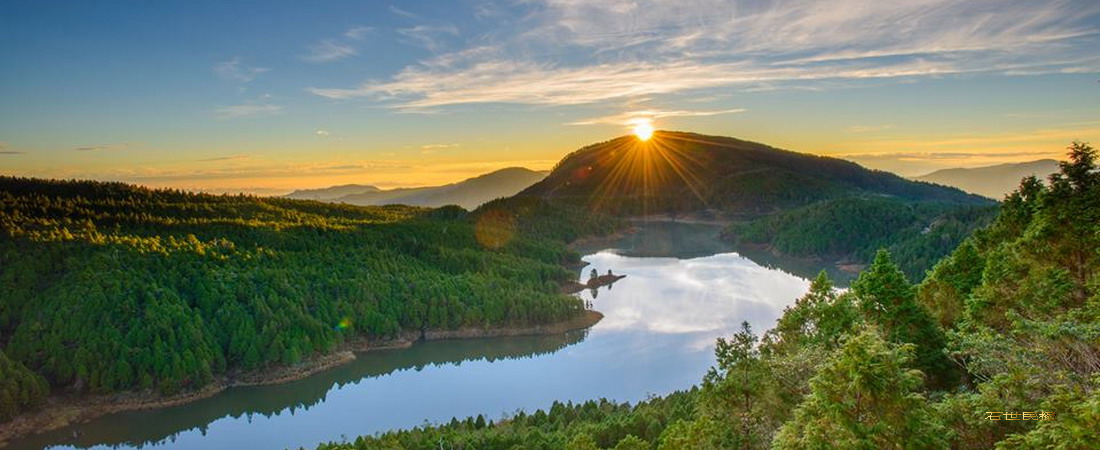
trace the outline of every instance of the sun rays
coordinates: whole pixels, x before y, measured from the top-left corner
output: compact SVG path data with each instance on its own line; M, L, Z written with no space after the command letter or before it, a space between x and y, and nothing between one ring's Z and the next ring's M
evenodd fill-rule
M636 130L642 123L637 124L634 138L624 138L612 142L610 148L602 151L588 171L598 183L592 190L588 202L592 210L628 209L646 216L650 210L677 210L676 205L684 205L686 210L698 205L709 208L703 178L699 174L708 170L703 160L691 151L692 144L673 135L653 131L651 123L645 122L649 129Z

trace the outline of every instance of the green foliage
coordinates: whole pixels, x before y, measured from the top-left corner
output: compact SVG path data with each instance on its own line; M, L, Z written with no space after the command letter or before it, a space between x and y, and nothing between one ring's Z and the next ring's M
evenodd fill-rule
M794 417L781 427L774 442L774 447L782 449L823 448L875 449L882 448L941 448L946 446L943 427L938 421L925 397L918 392L922 383L920 372L907 367L913 345L890 345L873 329L868 329L847 341L810 382L812 390L794 412Z
M48 394L48 385L42 377L32 372L18 362L8 358L4 352L0 351L0 422L8 421L22 412L40 405Z
M920 285L917 296L919 302L933 314L941 326L947 328L952 327L961 315L965 305L965 300L981 283L986 261L978 252L973 242L968 240L964 242L950 255L939 262L932 270L932 274Z
M1100 412L1100 390L1094 390L1090 395L1081 392L1063 393L1051 397L1044 406L1044 410L1056 412L1053 420L1044 420L1032 431L1011 436L997 444L997 449L1005 449L1100 448Z
M752 333L748 323L744 321L741 331L733 335L730 341L719 337L716 347L717 367L710 370L704 378L699 410L702 417L722 426L716 427L708 434L708 446L716 448L764 448L771 439L771 431L783 420L775 415L784 410L775 408L777 402L777 389L771 368L761 356L756 335Z
M0 347L10 357L57 385L98 392L151 388L166 394L200 386L220 375L258 369L271 364L291 365L333 349L349 338L384 339L435 329L523 326L569 319L584 309L579 299L560 293L559 284L573 275L560 264L578 259L561 241L518 230L500 249L486 249L475 239L476 219L455 208L362 207L249 196L219 196L140 188L123 184L0 178L0 283L6 291L0 302ZM562 210L544 225L581 222Z
M452 448L457 449L575 449L580 450L603 449L652 449L661 441L664 431L673 423L684 423L694 417L695 391L673 393L664 397L640 402L633 406L602 400L577 404L555 402L549 410L539 410L532 414L520 413L479 428L476 419L454 420L447 424L422 426L408 430L394 431L375 436L363 436L350 443L334 443L324 444L317 448L329 450L391 448L400 449Z
M773 214L747 222L733 225L723 232L727 239L745 243L766 244L785 254L797 256L815 256L862 262L869 262L879 248L886 248L902 262L902 269L910 278L919 280L936 261L953 250L959 243L976 229L988 223L996 210L996 206L933 202L913 202L902 199L881 197L847 197L818 203Z
M781 354L794 352L803 347L814 347L830 351L838 347L842 338L863 319L854 302L854 295L840 295L834 288L826 273L822 270L811 284L809 292L784 310L775 327L765 333L764 340L764 350L771 353Z
M915 367L932 376L933 385L942 387L951 385L955 379L953 366L944 352L945 343L943 332L929 313L915 298L915 289L893 262L887 250L880 250L871 266L852 283L852 293L856 296L858 306L867 321L880 327L890 342L916 345L914 362Z

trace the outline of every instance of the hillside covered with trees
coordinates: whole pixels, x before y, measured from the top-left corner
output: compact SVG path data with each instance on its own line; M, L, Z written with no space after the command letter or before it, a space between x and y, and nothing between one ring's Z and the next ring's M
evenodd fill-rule
M1096 164L1097 152L1086 144L1073 143L1066 161L1046 184L1029 177L1007 199L992 224L976 232L939 263L921 284L911 284L887 250L877 252L873 262L846 291L837 290L823 273L813 283L809 292L786 309L774 328L759 336L745 324L740 332L716 343L717 366L705 375L699 388L628 406L605 401L561 405L496 421L474 418L320 446L325 449L408 448L503 449L520 447L533 449L920 448L1100 448L1100 330L1100 175Z
M152 190L119 183L56 181L0 177L0 349L0 419L7 419L41 402L50 386L57 391L99 393L148 389L165 395L199 387L217 378L277 365L292 365L333 350L349 339L382 340L425 330L526 326L570 319L583 311L581 300L560 292L560 283L573 277L564 266L579 258L560 241L526 228L528 221L507 210L489 208L472 215L460 208L362 207L273 198L203 195L170 190ZM595 233L608 231L613 224L594 216L558 209L553 217L541 218L550 229Z
M872 260L876 251L881 248L887 248L911 280L922 280L927 270L978 228L988 225L996 215L997 205L962 205L933 202L911 202L880 197L849 197L833 200L828 200L732 225L723 231L723 238L742 244L763 244L782 254L801 257L813 257L859 263Z
M879 247L887 247L903 258L905 271L916 279L978 227L986 225L995 214L996 202L954 188L909 180L888 172L871 170L846 160L795 152L732 138L660 130L647 142L628 136L585 147L566 156L545 179L520 193L517 197L531 197L620 217L698 216L734 222L723 234L729 241L740 244L761 244L778 253L858 264L868 264Z

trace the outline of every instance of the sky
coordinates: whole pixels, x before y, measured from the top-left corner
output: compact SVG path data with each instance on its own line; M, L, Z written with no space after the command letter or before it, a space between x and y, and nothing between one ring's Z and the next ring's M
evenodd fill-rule
M677 1L575 0L281 1L109 1L8 0L0 4L0 174L57 178L91 178L215 192L284 193L294 189L353 183L390 187L442 184L512 165L544 170L578 147L628 134L631 122L648 119L657 128L736 137L797 151L845 158L910 177L945 167L971 167L1060 156L1073 139L1100 144L1100 3L1094 0L993 0Z

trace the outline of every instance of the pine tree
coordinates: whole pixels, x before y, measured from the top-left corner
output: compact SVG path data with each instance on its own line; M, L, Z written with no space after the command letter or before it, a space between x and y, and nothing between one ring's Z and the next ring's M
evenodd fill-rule
M908 368L913 346L909 344L894 345L886 342L877 330L868 328L845 343L810 382L811 392L795 411L793 418L781 427L773 443L775 449L793 449L843 448L850 449L915 448L946 448L943 425L938 421L924 396L919 393L922 374L917 370Z
M878 326L891 342L912 344L916 346L914 365L930 376L930 382L936 386L950 386L957 378L954 367L944 353L945 341L943 333L927 310L916 301L914 288L894 263L886 250L879 250L872 265L852 283L852 292L856 296L858 306L866 320Z

